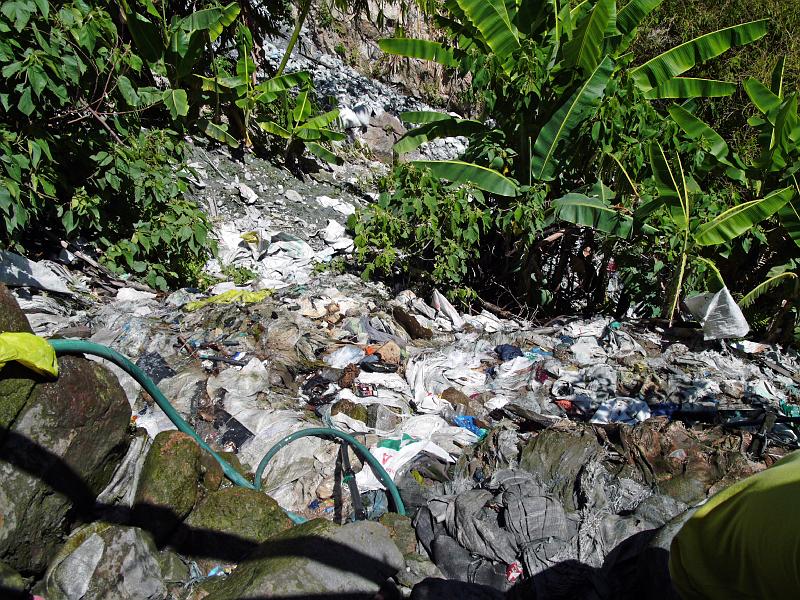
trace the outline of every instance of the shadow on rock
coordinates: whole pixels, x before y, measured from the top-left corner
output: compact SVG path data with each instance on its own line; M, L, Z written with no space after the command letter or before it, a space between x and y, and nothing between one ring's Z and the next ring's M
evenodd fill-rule
M339 526L327 521L316 520L296 527L261 544L238 536L189 526L175 513L163 507L139 504L131 508L97 502L90 488L61 458L27 438L12 431L5 431L5 443L0 449L0 461L41 480L55 493L68 498L73 504L71 519L73 525L100 521L116 525L133 525L151 534L161 547L165 546L185 555L212 559L224 563L236 562L248 555L231 577L210 582L210 598L218 598L297 597L290 589L284 591L287 579L267 577L265 569L274 574L277 569L294 576L289 588L307 586L312 575L316 582L303 597L336 598L399 598L397 590L385 581L404 566L404 559L382 525L372 522L362 522ZM1 598L29 598L27 594L3 586L0 591ZM260 588L272 585L276 586L263 596ZM163 534L164 529L172 531L168 539Z

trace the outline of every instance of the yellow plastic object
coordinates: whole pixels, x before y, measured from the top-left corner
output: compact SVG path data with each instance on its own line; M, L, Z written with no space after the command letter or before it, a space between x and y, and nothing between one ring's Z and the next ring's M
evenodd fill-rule
M787 455L765 470L737 482L714 495L690 517L672 541L669 562L669 568L673 585L683 600L716 600L796 597L800 586L800 538L797 534L797 500L800 495L800 450Z
M41 374L58 376L58 365L54 349L45 339L29 333L0 332L0 370L4 367L7 362L15 361Z
M211 304L228 304L236 302L247 304L261 302L272 294L272 290L262 290L254 292L243 290L230 290L221 294L193 302L188 303L183 307L187 312L192 312Z

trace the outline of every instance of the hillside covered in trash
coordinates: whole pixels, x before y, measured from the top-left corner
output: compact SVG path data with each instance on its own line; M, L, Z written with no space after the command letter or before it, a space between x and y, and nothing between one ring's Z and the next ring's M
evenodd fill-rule
M343 2L105 3L0 0L0 161L0 592L0 597L45 600L345 599L672 598L667 562L672 539L697 505L800 448L800 358L797 353L797 193L797 56L784 37L793 17L780 11L743 16L705 7L716 32L699 74L660 57L701 35L673 2L588 2L525 21L525 2L485 3L510 7L502 45L486 31L479 2ZM741 94L733 95L730 71L746 61ZM670 65L666 83L645 67L654 59ZM577 51L580 38L604 54ZM756 50L766 41L786 59Z
M263 470L263 493L232 486L211 458L175 425L135 380L117 366L63 357L58 382L28 382L36 392L19 396L17 380L4 373L5 437L3 441L3 563L27 578L6 577L4 585L31 585L42 598L222 598L386 593L422 598L469 594L480 598L535 593L553 597L645 597L665 548L660 536L692 506L797 447L798 360L793 353L757 342L704 340L703 329L666 330L656 325L605 317L564 317L541 323L459 311L438 291L427 297L314 266L352 250L342 221L360 199L332 186L282 179L283 188L251 203L241 189L261 190L260 178L276 171L219 157L213 164L222 172L243 168L239 184L208 173L205 188L215 190L219 212L231 219L220 226L220 255L270 281L260 289L228 283L206 292L188 288L159 295L95 273L78 259L35 262L4 253L5 306L20 305L24 315L2 325L49 337L85 339L111 347L137 363L199 435L250 480L264 455L286 437L309 428L330 427L356 437L383 466L398 490L406 516L400 516L386 486L358 453L328 437L301 437L277 452ZM65 468L91 488L88 498L52 484L46 473ZM87 443L93 456L76 463Z

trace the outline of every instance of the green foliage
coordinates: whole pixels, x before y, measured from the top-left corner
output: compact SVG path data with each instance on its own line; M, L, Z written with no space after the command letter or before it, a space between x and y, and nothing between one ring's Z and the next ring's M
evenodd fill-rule
M800 29L800 13L796 2L781 0L761 0L757 2L746 0L664 0L642 23L641 32L631 47L636 54L646 59L706 32L725 28L741 22L770 18L768 32L761 42L737 49L697 69L698 76L712 79L737 80L751 78L768 82L777 56L786 56L786 81L789 89L796 89L800 81L800 47L797 43L797 33ZM745 122L752 115L746 97L741 91L715 103L698 107L698 117L712 123L725 139L734 141L742 153L749 158L755 139Z
M617 27L617 9L614 0L588 0L572 8L569 3L553 2L547 11L542 4L524 2L448 0L439 21L456 42L452 48L432 41L398 38L383 40L379 43L385 52L433 61L456 67L462 75L470 75L472 88L519 159L512 174L523 183L560 180L553 188L569 190L591 178L599 155L590 156L576 177L564 177L564 168L576 151L565 140L572 140L585 121L592 119L605 98L631 78L639 100L646 98L711 96L730 95L736 87L732 83L681 77L684 73L736 46L749 44L766 34L766 22L762 20L741 24L700 36L667 51L638 66L632 66L628 47L637 34L637 24L659 3L636 0L620 10L623 33ZM426 139L451 134L449 129L427 126L424 132ZM398 152L414 146L406 142L421 135L413 130L398 145ZM483 133L466 133L472 146L483 142Z
M314 154L326 162L341 163L341 159L323 146L320 142L333 141L340 141L345 139L345 135L330 128L339 116L338 109L314 116L310 85L306 84L301 90L295 99L293 106L289 107L279 116L281 122L271 121L263 121L258 123L259 127L266 132L277 136L285 140L285 154L288 156L296 145L305 146Z
M244 286L256 279L257 275L254 271L243 266L238 266L231 264L222 267L221 269L226 281L233 281L238 286Z
M492 215L482 193L477 189L442 183L438 177L409 165L403 165L393 171L389 178L382 183L383 191L375 205L350 217L349 226L354 229L357 254L361 262L366 263L365 278L377 272L387 275L414 274L430 284L443 284L451 288L469 287L474 281L469 269L470 264L479 254L482 237L491 225Z
M800 241L800 187L797 182L800 129L796 96L786 82L786 61L781 60L764 83L750 79L743 85L759 114L749 120L757 131L758 151L734 151L725 126L720 130L707 124L701 116L714 113L710 98L726 98L736 93L738 70L708 68L712 58L735 56L769 33L765 15L743 10L691 36L654 47L640 41L639 27L661 4L660 0L634 0L619 8L614 1L590 0L581 3L448 0L435 20L449 34L445 43L397 37L379 42L384 52L437 62L467 77L476 114L469 119L428 113L404 114L405 121L417 125L394 146L402 154L440 136L467 135L469 148L459 161L415 161L432 176L486 191L481 209L490 213L477 250L470 250L466 272L475 273L471 285L502 295L510 287L514 302L549 303L552 311L574 310L577 305L568 296L583 294L585 308L597 307L604 299L604 262L614 256L626 289L618 311L637 303L647 314L674 317L683 291L713 290L727 284L735 293L756 287L746 300L787 289L793 275L772 273L762 285L756 283L789 243L791 253ZM436 234L424 228L412 235L384 235L406 212L402 176L393 195L363 216L359 225L361 248L381 247L381 252L361 256L400 270L414 263L414 249L427 246ZM500 188L486 184L487 171L504 183ZM680 99L669 107L666 98Z
M185 112L185 97L178 89L164 92L149 85L143 60L121 39L114 21L103 6L77 1L52 5L44 0L19 0L0 2L0 101L4 109L0 118L0 214L0 243L22 250L30 242L49 242L80 236L96 244L105 262L115 270L129 269L158 289L180 281L192 281L213 248L208 238L210 225L196 205L183 199L188 182L182 146L176 134L157 127L170 111L177 115Z

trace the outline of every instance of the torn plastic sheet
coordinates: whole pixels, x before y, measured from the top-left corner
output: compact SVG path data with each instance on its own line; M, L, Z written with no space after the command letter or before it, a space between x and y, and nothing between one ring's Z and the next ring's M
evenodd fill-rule
M0 282L12 287L31 287L64 294L73 295L73 291L67 287L65 280L49 267L43 263L32 261L13 252L0 250Z
M415 405L423 405L428 394L439 394L452 386L469 396L483 390L486 380L486 374L480 370L482 358L492 358L487 352L472 352L454 349L446 355L432 352L423 352L410 359L406 366L406 379L413 390Z
M580 337L570 348L574 356L574 361L576 365L583 367L606 361L607 355L605 351L600 345L597 339L593 337Z
M705 340L723 339L744 337L751 330L740 308L731 295L727 287L714 294L708 293L685 299L685 303L691 312L700 322L702 326Z
M463 329L465 322L459 313L452 305L438 290L434 290L432 296L432 305L435 310L446 317L452 324L454 329L459 330Z
M407 415L411 413L411 409L407 400L402 394L390 389L381 387L377 387L374 395L363 397L356 395L351 389L342 389L337 394L337 399L350 401L354 403L367 406L373 404L380 404L388 408L395 408L401 411L401 414Z

